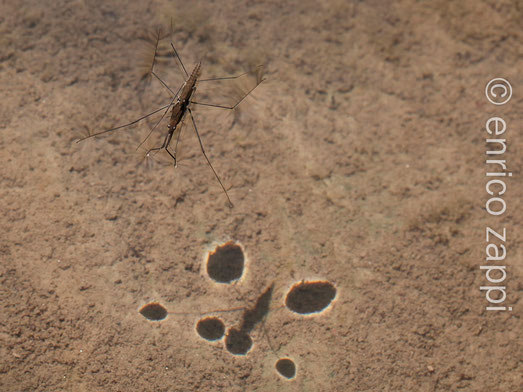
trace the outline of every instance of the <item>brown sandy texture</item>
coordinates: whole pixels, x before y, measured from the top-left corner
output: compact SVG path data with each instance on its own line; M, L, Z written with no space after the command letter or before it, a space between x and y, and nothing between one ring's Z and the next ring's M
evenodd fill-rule
M523 190L519 170L523 165L521 121L523 113L521 1L385 1L313 0L196 2L176 1L1 1L0 6L0 391L104 391L518 391L523 384L521 332ZM134 153L153 120L103 138L74 143L82 135L130 121L169 102L169 93L155 79L148 85L138 80L142 31L166 20L174 14L174 42L189 69L201 59L204 76L234 75L261 62L267 64L267 80L233 113L195 106L195 117L208 153L236 205L230 210L192 135L187 140L187 158L177 169L157 162L147 166ZM222 342L206 342L194 329L204 311L249 306L274 282L269 314L250 331L254 345L246 356L232 356ZM507 120L508 165L515 177L508 179L507 212L498 219L485 213L485 121L495 114ZM507 228L509 312L486 312L480 267L484 262L486 225ZM283 302L289 287L302 280L323 280L336 285L336 298L323 313L307 317L287 310ZM215 284L205 275L204 255L228 240L239 242L245 251L247 267L236 284ZM482 90L495 75L511 80L515 92L510 103L500 108L488 103ZM138 311L148 302L158 302L170 312L163 322L148 321ZM177 87L181 79L176 65L164 56L158 70L169 85ZM286 356L296 363L296 378L287 381L276 372L275 361ZM219 313L227 329L240 326L242 311Z

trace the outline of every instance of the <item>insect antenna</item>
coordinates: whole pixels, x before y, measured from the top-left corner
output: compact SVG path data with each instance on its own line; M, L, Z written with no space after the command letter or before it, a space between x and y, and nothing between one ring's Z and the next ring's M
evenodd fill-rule
M189 77L189 75L179 55L171 41L171 46L174 52L175 56L179 61L179 62L181 65L186 76Z
M187 78L189 75L184 65L182 60L174 46L172 42L172 35L174 30L174 26L173 19L171 16L170 21L170 44L173 50L175 56L178 60Z

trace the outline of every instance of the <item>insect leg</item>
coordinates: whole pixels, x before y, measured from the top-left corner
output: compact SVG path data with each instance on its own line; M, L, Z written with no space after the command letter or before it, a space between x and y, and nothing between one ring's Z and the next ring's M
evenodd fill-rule
M86 139L117 130L134 124L166 108L168 108L173 104L171 103L169 104L164 106L160 108L129 123L120 126L96 133L90 135L80 139L76 140L76 144L77 143Z
M209 159L206 154L195 122L191 109L188 106L187 110L188 110L191 117L192 122L194 126L197 137L203 154L214 174L219 183L223 190L227 198L229 203L229 207L232 208L233 204L221 180L212 165Z
M168 89L171 94L176 97L183 86L183 85L180 87L176 93L173 92L171 88L169 88L165 82L153 71L151 71L151 74L157 78L166 89Z
M172 136L173 131L170 128L168 133L167 133L161 146L156 148L149 149L146 154L147 156L153 151L157 151L161 150L165 148L170 155L176 160L172 154L168 151L166 147Z
M254 71L248 71L239 75L227 77L222 77L203 79L198 79L198 82L215 81L225 80L236 79L240 77L253 72ZM255 68L257 70L263 67L263 65L260 65Z
M202 105L232 110L242 102L256 87L264 81L263 76L263 65L259 65L259 66L250 71L245 72L241 74L234 76L226 77L222 77L203 79L199 79L198 82L220 81L237 79L245 75L254 75L256 79L254 86L249 90L238 97L238 101L233 105L227 105L210 103L191 101L191 103Z
M166 139L164 142L164 145L165 149L169 155L173 158L175 168L177 165L177 163L176 156L171 153L168 148L170 144L173 134L176 129L176 128L174 129L170 129Z
M252 92L259 84L255 86L246 93L237 103L232 106L219 105L215 104L197 102L193 101L190 101L190 103L205 106L215 107L220 108L227 109L231 110L235 108Z

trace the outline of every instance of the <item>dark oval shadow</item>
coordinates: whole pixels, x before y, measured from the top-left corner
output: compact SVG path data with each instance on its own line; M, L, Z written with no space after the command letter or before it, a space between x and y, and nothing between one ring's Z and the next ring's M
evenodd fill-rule
M230 328L226 336L225 341L226 348L231 354L236 355L245 355L251 348L253 343L251 337L245 331L236 329L234 328Z
M198 321L196 328L199 335L204 339L211 341L219 340L223 337L225 330L225 326L223 322L219 318L213 317L208 317Z
M294 362L289 358L282 358L277 361L275 367L279 374L284 377L288 379L291 379L295 377L296 373L296 367Z
M336 289L330 282L324 281L307 282L303 281L292 286L286 297L285 304L292 311L301 314L308 314L322 311L329 306L336 295Z
M210 278L219 283L229 283L240 278L243 273L245 259L242 248L238 245L231 241L230 241L222 245L217 246L214 252L209 252L207 260L207 272Z
M160 304L155 302L144 305L139 311L143 316L149 320L154 321L160 321L166 318L168 313L165 307Z

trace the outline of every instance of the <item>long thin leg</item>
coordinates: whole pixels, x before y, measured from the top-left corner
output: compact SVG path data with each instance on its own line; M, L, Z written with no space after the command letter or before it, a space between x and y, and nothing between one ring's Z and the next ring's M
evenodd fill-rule
M174 166L177 167L177 160L175 156L175 155L172 154L167 147L165 149L167 152L172 158L174 162Z
M165 148L162 144L162 146L157 148L153 148L147 151L147 156L153 151L159 151L163 149L165 149L167 153L171 156L174 161L174 165L176 168L177 164L177 161L175 155L172 154L166 146Z
M212 165L209 159L206 154L195 122L191 109L189 107L187 108L191 117L192 122L194 126L197 137L203 154L213 172L215 176L222 188L227 198L229 203L229 207L232 208L233 204L221 180Z
M245 75L254 72L252 71L248 71L236 76L226 77L222 77L203 79L198 79L198 82L215 81L226 80L235 79ZM255 68L256 69L263 67L263 65L260 65Z
M76 140L76 144L77 143L86 139L110 132L132 125L166 108L170 107L172 103L168 103L170 104L164 106L160 108L129 123L113 128L107 130L92 134L83 138Z
M214 104L204 103L192 101L189 101L193 104L215 107L220 108L227 109L231 110L238 106L259 84L257 84L257 85L247 92L235 105L231 106L218 105Z
M153 71L151 71L151 74L157 78L166 89L168 89L173 96L177 96L179 92L183 86L183 85L180 87L176 93L174 93L160 77Z

